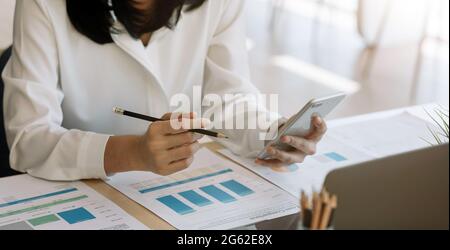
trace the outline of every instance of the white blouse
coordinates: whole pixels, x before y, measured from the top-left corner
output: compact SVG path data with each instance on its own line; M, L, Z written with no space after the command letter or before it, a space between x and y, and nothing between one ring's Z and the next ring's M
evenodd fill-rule
M96 44L75 30L66 14L66 0L18 0L15 13L13 54L2 75L5 83L4 104L5 125L8 143L11 150L10 160L12 168L42 178L53 180L74 180L90 178L107 178L104 168L104 154L106 143L111 135L142 134L147 130L149 123L118 116L111 112L115 106L158 117L171 111L170 98L176 94L183 93L191 97L195 86L202 86L203 95L211 93L219 95L241 93L259 93L250 82L245 37L242 0L210 0L197 10L183 14L180 21L174 30L164 28L153 34L147 51L140 40L135 40L125 32L112 35L114 43L103 45ZM260 130L220 130L231 138L221 142L237 154L251 155L263 148L263 141L259 140ZM225 104L232 105L243 100L237 97ZM253 103L255 109L268 113L259 104ZM279 118L278 114L270 114L270 123ZM223 107L208 107L210 111ZM248 116L257 115L249 111ZM235 117L224 117L224 121Z

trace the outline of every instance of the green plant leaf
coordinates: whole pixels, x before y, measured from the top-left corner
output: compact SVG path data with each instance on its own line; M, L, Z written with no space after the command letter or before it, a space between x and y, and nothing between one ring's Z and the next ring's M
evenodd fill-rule
M441 105L439 105L440 109L438 109L440 113L441 111L442 115L448 119L449 117L449 110L445 108Z
M435 112L442 121L443 127L444 129L443 130L444 136L449 137L449 125L447 120L443 117L442 113L438 110L439 111L435 111Z
M426 139L422 137L420 137L421 141L422 139L423 141L431 146L433 146L435 145Z
M440 114L448 119L449 117L448 111L446 111L444 112L443 110L439 110L438 109L439 113L442 113Z
M427 126L430 133L433 137L437 143L437 144L441 145L439 144L442 144L442 140L440 139L439 135L437 135L435 131L431 128L428 126Z
M445 129L436 118L431 115L426 109L425 111L427 114L439 128L443 131L445 131Z
M442 141L437 133L436 135L436 132L432 132L433 137L434 137L438 144L442 144Z
M449 130L448 111L440 106L442 108L438 109L434 109L434 113L438 118L432 115L429 111L424 108L425 113L426 113L435 124L438 127L439 131L436 131L428 125L427 126L428 129L430 133L438 144L443 144L443 139L441 138L447 138L445 139L449 140ZM432 145L429 141L422 138L424 141Z

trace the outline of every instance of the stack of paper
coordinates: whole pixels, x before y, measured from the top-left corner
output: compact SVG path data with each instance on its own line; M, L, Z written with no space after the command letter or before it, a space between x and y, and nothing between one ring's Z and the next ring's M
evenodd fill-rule
M338 126L332 126L325 137L318 146L317 155L307 158L305 162L301 164L295 164L287 167L277 168L269 168L260 166L255 164L253 159L247 159L235 155L228 150L221 150L220 153L237 162L289 192L296 197L300 196L301 191L311 194L314 190L319 191L322 187L328 173L333 170L342 167L391 155L397 154L430 146L426 141L434 141L428 129L434 127L433 125L420 118L405 112L401 112L394 115L377 117L373 119L359 119L351 118L350 122L340 121Z
M81 182L65 183L43 181L27 175L20 175L15 177L3 178L0 184L0 230L127 230L131 229L136 230L143 230L148 228L126 213L117 206Z
M237 165L227 160L221 158L207 149L203 149L196 154L194 162L190 168L186 170L167 177L160 176L145 172L135 172L116 175L107 183L155 213L178 229L231 229L299 212L299 200L279 188Z

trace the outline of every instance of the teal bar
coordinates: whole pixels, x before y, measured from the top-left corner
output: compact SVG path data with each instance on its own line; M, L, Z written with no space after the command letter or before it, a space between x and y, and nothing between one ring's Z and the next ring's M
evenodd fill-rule
M220 189L213 185L209 185L211 186L206 186L199 189L211 196L223 203L229 203L237 200L235 198L224 191Z
M327 157L335 161L340 162L348 160L343 156L335 152L333 152L325 154Z
M191 213L195 211L195 210L182 202L173 196L172 195L166 196L156 199L177 213L181 215L183 215Z
M242 184L234 180L229 180L231 181L223 182L222 181L221 185L238 195L241 196L246 196L254 193L254 191Z
M77 189L75 188L69 188L71 189L67 189L59 191L46 194L28 198L14 201L2 204L0 204L0 208L29 202L37 200L51 197L68 193L77 191Z
M187 191L179 193L180 197L181 196L190 202L196 205L201 207L209 205L213 204L212 203L211 201L192 190L188 190L190 191Z
M82 207L79 208L62 212L58 213L58 215L70 224L74 224L86 221L95 219L96 217L89 212L89 211Z

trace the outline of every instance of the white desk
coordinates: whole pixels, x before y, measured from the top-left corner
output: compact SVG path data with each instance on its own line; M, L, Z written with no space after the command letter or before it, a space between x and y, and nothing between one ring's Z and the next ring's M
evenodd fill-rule
M116 190L102 181L100 180L89 180L83 182L115 203L128 213L136 218L150 228L155 229L174 229L174 228L155 214L141 206ZM330 127L337 126L343 124L367 120L385 117L395 115L407 111L427 120L431 120L423 109L431 111L435 108L440 106L433 104L429 105L400 109L354 117L336 120L328 122ZM297 216L290 216L288 217L282 218L275 220L261 223L256 226L260 229L287 229L295 220ZM212 150L217 150L223 148L219 145L211 142L207 142L203 145ZM255 174L255 178L258 178Z

